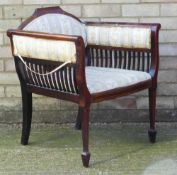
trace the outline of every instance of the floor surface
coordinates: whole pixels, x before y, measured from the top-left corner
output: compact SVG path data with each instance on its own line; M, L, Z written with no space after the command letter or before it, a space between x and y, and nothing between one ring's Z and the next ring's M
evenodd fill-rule
M53 126L32 127L29 145L25 146L20 145L20 141L21 129L16 127L0 126L0 175L3 174L15 175L13 174L26 175L30 174L33 175L64 175L62 174L71 175L177 175L177 123L157 123L158 135L156 144L149 143L147 135L148 124L140 124L132 123L122 124L118 124L92 125L90 129L90 150L91 154L90 167L86 168L82 167L80 155L82 148L81 132L74 129L72 125L64 126L59 125Z

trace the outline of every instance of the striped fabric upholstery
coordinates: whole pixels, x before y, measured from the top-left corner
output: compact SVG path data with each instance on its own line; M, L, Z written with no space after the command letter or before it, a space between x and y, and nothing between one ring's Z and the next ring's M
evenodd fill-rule
M87 43L86 40L86 33L85 24L80 23L80 22L73 18L69 16L61 14L47 14L39 17L30 22L23 30L32 31L42 32L60 34L73 35L82 36L82 37L86 46Z
M24 57L51 60L63 62L71 61L69 62L75 63L76 61L76 50L75 43L70 41L49 40L45 39L33 38L35 37L20 36L14 35L13 37L14 51L14 55L18 55L18 54Z
M86 67L86 80L88 89L90 92L91 93L97 93L109 90L116 88L120 88L125 87L136 84L143 81L150 80L151 78L150 74L149 74L145 72L129 70L121 69L108 68L96 67L95 67L90 66Z
M143 27L127 26L111 25L97 26L93 26L89 25L85 28L87 28L87 40L88 44L98 45L109 46L117 47L134 48L145 48L150 49L151 47L151 29L147 27Z

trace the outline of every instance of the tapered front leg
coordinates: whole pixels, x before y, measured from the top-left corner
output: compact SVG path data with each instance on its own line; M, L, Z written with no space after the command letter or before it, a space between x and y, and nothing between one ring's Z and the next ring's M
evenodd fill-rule
M79 106L78 113L76 121L75 127L77 130L81 130L82 116L82 112L80 111L82 111L80 107Z
M148 131L149 139L151 143L154 143L156 140L156 134L157 132L155 128L155 124L156 112L156 88L149 88L149 111L150 125L150 129Z
M83 164L84 167L88 167L89 165L90 156L89 149L89 117L90 109L90 105L86 107L80 107L82 118L82 131L83 147L83 151L81 155Z
M29 144L28 143L30 132L31 127L32 113L32 93L28 92L27 91L25 87L21 87L22 95L22 101L23 115L22 132L21 140L21 144L25 145Z

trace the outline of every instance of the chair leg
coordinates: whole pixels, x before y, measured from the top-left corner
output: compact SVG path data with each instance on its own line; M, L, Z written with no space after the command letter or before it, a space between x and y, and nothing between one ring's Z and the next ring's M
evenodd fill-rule
M79 106L78 113L76 121L75 127L77 130L81 130L82 116L81 108Z
M23 118L22 129L21 144L23 145L27 145L28 143L30 132L31 127L32 111L32 93L27 92L26 88L22 88L24 87L20 88L22 89L22 98L23 114Z
M89 165L90 156L89 149L89 119L90 105L87 107L80 108L83 119L82 117L82 133L83 147L83 151L81 155L83 164L84 167L88 167Z
M156 134L157 132L155 128L155 124L156 110L156 88L149 88L149 112L150 118L149 116L150 120L150 130L149 128L148 133L149 139L151 143L155 143L156 139Z

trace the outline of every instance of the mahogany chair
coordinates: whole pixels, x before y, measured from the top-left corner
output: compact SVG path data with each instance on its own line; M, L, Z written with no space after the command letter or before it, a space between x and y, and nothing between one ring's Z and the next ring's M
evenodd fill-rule
M27 146L30 133L32 114L32 93L34 93L69 101L77 103L79 107L76 125L76 129L82 129L83 148L82 159L84 167L88 167L90 158L89 145L89 116L91 104L127 95L146 89L149 91L149 110L150 128L148 131L150 141L154 144L156 137L155 121L156 111L156 97L157 79L159 60L159 54L158 35L161 24L139 23L88 22L84 23L74 16L64 11L59 7L38 8L33 15L21 24L17 30L8 30L7 33L11 41L12 53L14 57L17 72L21 85L23 109L23 121L21 143Z

